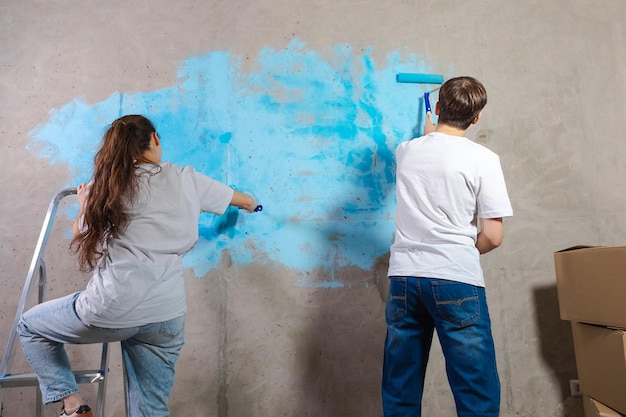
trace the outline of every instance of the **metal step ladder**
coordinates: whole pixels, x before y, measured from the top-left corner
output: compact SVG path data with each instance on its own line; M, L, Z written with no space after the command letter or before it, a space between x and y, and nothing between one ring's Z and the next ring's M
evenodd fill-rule
M0 417L3 417L3 389L10 388L31 386L36 387L36 417L42 417L42 400L37 378L34 373L14 375L8 372L10 363L13 355L17 336L17 327L35 281L37 281L38 291L38 303L43 302L45 294L46 270L43 254L52 228L57 209L61 200L66 197L77 193L76 187L60 191L50 202L39 237L22 292L15 317L0 367ZM99 369L73 371L78 384L93 383L98 383L97 404L94 411L96 417L103 417L106 391L106 377L108 373L108 343L103 343Z

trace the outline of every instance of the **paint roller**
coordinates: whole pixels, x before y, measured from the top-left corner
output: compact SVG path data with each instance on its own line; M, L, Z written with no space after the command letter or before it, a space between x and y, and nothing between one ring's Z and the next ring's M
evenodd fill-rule
M404 73L403 73L398 73L396 76L396 81L399 83L407 83L430 84L443 84L444 80L443 75L433 74ZM434 89L424 93L424 98L426 113L431 112L430 100L429 99L430 94L436 91L442 87L438 87Z

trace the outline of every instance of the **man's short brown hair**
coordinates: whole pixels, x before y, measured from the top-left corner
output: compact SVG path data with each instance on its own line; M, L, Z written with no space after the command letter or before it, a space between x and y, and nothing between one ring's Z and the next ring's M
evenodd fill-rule
M487 95L485 87L477 80L471 77L465 76L450 79L444 83L439 92L439 106L438 123L442 123L463 129L467 129L476 118L487 103Z

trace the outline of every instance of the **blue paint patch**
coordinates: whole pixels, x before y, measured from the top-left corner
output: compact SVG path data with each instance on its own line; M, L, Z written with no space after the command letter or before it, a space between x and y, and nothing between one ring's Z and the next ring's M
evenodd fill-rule
M227 52L213 52L190 58L180 64L177 84L157 91L129 94L115 93L100 103L88 105L81 97L51 112L48 122L32 130L28 150L53 164L67 165L74 185L89 179L93 166L93 157L110 122L122 114L142 113L153 121L162 139L164 159L180 165L193 165L199 171L227 184L236 184L238 191L252 193L264 207L263 212L252 215L231 209L222 216L201 215L199 230L201 240L183 262L200 277L218 265L224 251L228 251L233 263L244 264L270 259L303 272L301 284L332 288L345 286L334 274L335 269L353 265L370 270L374 261L388 251L392 238L394 205L394 150L400 142L411 138L423 108L420 98L426 86L396 83L394 75L399 72L432 73L415 55L406 57L393 51L378 69L370 49L356 55L350 45L338 45L326 54L308 50L303 42L294 39L284 50L266 48L260 51L250 73L241 71L242 58ZM311 283L306 277L306 272L321 269L329 272L332 279L321 283Z

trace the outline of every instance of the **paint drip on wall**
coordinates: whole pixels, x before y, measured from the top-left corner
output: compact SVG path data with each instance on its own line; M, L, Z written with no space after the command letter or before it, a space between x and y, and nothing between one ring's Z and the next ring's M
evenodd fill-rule
M267 48L260 51L251 71L242 72L242 58L222 51L191 57L180 64L176 85L155 91L129 94L116 92L104 101L91 105L78 98L59 109L52 110L48 121L31 132L30 151L53 164L67 164L74 186L89 179L93 168L93 158L104 132L113 120L124 114L143 114L153 121L162 140L163 159L180 165L189 164L209 176L255 196L265 209L260 213L250 216L231 209L222 216L202 215L200 222L200 240L184 262L199 278L218 265L224 251L228 249L232 262L242 264L272 260L303 272L301 284L331 287L345 285L334 277L323 283L308 283L305 272L320 268L333 277L337 268L353 265L370 270L375 260L388 251L392 240L394 206L394 150L400 142L411 138L420 119L422 86L395 83L396 72L433 72L414 55L404 57L398 52L389 53L382 68L377 69L369 49L357 56L349 45L342 44L323 54L306 49L305 44L295 39L283 50Z

